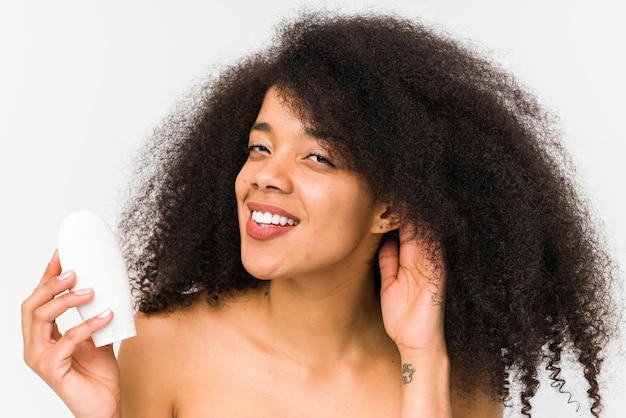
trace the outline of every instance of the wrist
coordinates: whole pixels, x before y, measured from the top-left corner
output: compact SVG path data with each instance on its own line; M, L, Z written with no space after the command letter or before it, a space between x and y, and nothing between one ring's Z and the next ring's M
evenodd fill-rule
M442 361L448 359L447 347L446 346L445 341L435 341L419 346L411 346L398 343L397 346L401 359L419 360L421 359L436 360L438 359Z
M450 362L445 347L430 347L426 349L408 349L404 347L401 352L401 378L403 390L402 417L450 418L451 414L450 393Z
M438 387L445 391L449 388L450 372L450 362L446 351L435 350L419 350L401 353L401 366L402 380L405 385L411 383L416 379L428 382L434 388Z

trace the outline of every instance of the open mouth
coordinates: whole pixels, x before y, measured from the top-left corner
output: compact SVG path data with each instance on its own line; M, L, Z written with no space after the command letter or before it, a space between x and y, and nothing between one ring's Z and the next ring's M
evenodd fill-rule
M265 212L257 211L253 210L251 215L253 221L262 226L267 226L271 225L278 226L294 226L298 225L299 221L295 219L290 218L269 212Z

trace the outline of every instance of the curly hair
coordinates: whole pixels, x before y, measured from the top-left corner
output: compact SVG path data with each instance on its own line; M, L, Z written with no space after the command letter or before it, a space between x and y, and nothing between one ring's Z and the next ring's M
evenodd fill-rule
M612 334L612 263L603 246L594 222L572 179L572 167L561 144L555 120L516 79L467 46L414 21L390 15L358 15L342 16L312 13L281 24L270 47L231 66L205 84L199 93L187 98L157 130L139 156L137 178L139 185L124 209L120 224L138 309L146 313L176 308L204 290L211 304L259 283L241 265L234 181L247 156L247 139L268 88L278 85L300 116L345 159L349 168L365 178L377 199L384 201L443 248L447 285L445 308L445 333L450 358L461 381L462 392L468 396L480 386L496 399L509 400L512 374L521 385L521 413L530 417L532 399L539 385L538 370L544 366L558 391L563 390L560 362L563 350L574 353L588 383L591 414L599 416L601 405L598 380L602 361L601 350Z

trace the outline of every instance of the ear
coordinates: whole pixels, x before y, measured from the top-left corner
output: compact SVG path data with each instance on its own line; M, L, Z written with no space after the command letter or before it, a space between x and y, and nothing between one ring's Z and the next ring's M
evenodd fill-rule
M382 234L400 228L400 219L397 213L395 213L389 205L384 203L379 203L377 211L375 220L372 226L371 233L378 233Z

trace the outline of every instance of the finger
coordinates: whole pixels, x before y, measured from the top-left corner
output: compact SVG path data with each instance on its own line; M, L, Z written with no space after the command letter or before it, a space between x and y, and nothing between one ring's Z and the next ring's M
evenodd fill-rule
M55 250L51 259L48 264L44 273L40 280L39 284L43 283L46 280L52 277L57 276L61 273L61 269L60 262L58 254L58 250Z
M389 287L397 277L399 269L399 264L398 243L393 239L388 239L383 242L378 253L379 266L381 277L381 291L383 291Z
M432 248L432 244L428 244L424 241L416 240L410 243L404 244L399 251L411 252L411 255L406 257L411 259L408 264L413 272L412 276L418 279L426 289L430 295L430 300L433 305L442 307L445 300L445 289L444 268L440 248ZM401 268L405 268L401 260Z
M441 249L426 236L416 236L413 225L407 224L400 227L400 239L399 260L400 268L418 272L421 277L433 281L439 281L442 277L443 267Z
M91 288L79 289L59 296L35 310L31 327L31 334L34 338L41 337L45 342L51 339L56 318L69 309L82 305L90 301L95 294Z
M407 277L411 277L419 287L428 291L429 304L441 308L445 300L445 272L441 246L427 234L416 235L414 227L409 224L403 224L400 229L399 269L406 273Z
M51 288L49 282L52 277L58 277L61 273L61 269L57 250L55 250L52 257L47 266L45 271L33 292L22 304L22 325L23 329L30 326L29 322L23 323L30 320L30 313L41 304L53 298L57 294L69 288L63 289L64 286L59 286L59 291L56 293L56 285ZM65 278L72 279L71 277L67 277ZM73 282L68 285L73 285Z
M22 316L22 331L25 345L29 344L30 340L31 331L35 313L38 309L50 302L58 295L69 289L75 282L75 274L71 271L66 272L58 276L49 277L48 273L57 271L53 266L51 271L49 267L42 280L29 297L23 301L21 306ZM57 316L61 314L64 310L56 309L57 315L52 317L46 315L45 320L50 324L54 321Z
M51 344L58 341L62 338L55 321L58 316L69 308L79 306L87 302L93 298L93 291L90 289L82 289L73 292L69 292L60 296L37 308L33 313L30 329L24 331L24 358L27 364L34 369L37 367L37 363L44 353L49 349Z
M30 296L22 302L22 317L23 321L28 321L33 311L42 305L48 302L58 295L72 287L75 283L76 276L71 270L58 275L53 274L60 273L60 268L54 267L59 265L52 260L48 267L41 280ZM27 326L30 324L22 324Z
M90 288L74 292L70 292L58 297L37 309L33 314L33 318L30 329L24 332L24 358L26 363L34 369L37 363L42 356L50 347L54 343L59 341L62 337L55 320L59 315L71 307L75 307L86 303L93 298L93 292Z
M51 349L49 344L46 348L45 353L39 353L26 359L27 364L34 370L44 376L52 376L66 365L73 361L73 357L81 344L86 343L91 344L93 349L95 348L91 339L91 335L95 332L103 328L111 322L113 315L112 310L108 309L102 313L70 329L56 342Z
M112 320L114 315L111 309L107 309L99 314L66 331L66 332L58 341L55 348L56 353L55 356L58 361L69 359L73 356L79 345L87 341L93 344L91 338L92 334L106 327Z

